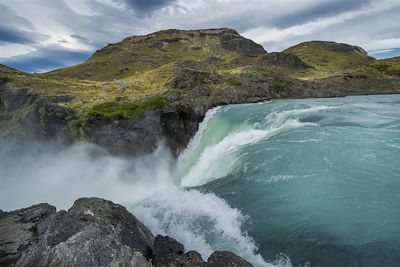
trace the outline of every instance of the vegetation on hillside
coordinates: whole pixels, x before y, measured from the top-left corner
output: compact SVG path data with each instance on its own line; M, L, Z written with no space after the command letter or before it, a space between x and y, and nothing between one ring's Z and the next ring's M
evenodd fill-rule
M43 99L49 99L61 106L73 110L75 114L74 122L84 121L87 117L97 116L109 119L137 119L147 110L166 108L172 105L181 105L184 98L186 102L204 102L209 95L220 95L236 92L236 88L253 88L249 96L266 84L279 96L298 80L319 80L334 76L353 77L377 77L387 79L400 78L400 59L375 60L369 57L362 48L339 43L315 41L303 43L287 49L281 53L268 53L259 45L239 35L236 31L229 29L187 31L179 30L167 30L143 36L135 36L129 37L118 43L109 45L95 52L93 56L82 64L42 74L28 74L0 65L0 84L6 84L7 88L13 90L28 89L30 93L37 94ZM3 120L8 116L3 111L0 115Z
M302 43L289 48L283 51L285 53L296 55L303 61L313 67L307 72L299 74L297 78L306 79L318 79L335 76L343 75L363 66L367 65L373 61L373 59L367 55L366 51L359 47L346 44L332 42L318 41L311 41Z

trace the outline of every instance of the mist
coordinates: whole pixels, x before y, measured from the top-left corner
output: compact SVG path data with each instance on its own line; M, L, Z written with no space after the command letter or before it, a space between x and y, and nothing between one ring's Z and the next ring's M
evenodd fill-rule
M196 189L182 187L177 161L168 148L162 142L153 153L138 157L123 157L111 155L101 147L91 144L84 143L67 146L51 143L31 142L24 145L24 149L17 152L0 153L0 209L7 211L18 209L45 202L55 206L57 210L70 208L76 199L83 197L100 197L125 206L155 234L169 235L185 245L188 250L198 250L205 260L214 250L229 250L245 258L257 266L265 266L265 261L258 252L256 244L244 229L246 218L240 211L232 207L223 199L212 193L204 193Z
M162 144L151 154L142 157L130 158L119 157L110 155L102 148L92 144L78 144L68 147L62 147L56 144L47 144L31 142L24 151L2 154L0 158L0 175L1 187L0 208L6 210L12 210L25 207L37 203L46 202L54 205L59 209L65 209L71 206L78 197L89 197L93 196L105 198L122 204L133 203L150 196L155 191L160 190L171 183L170 177L173 164L173 159L168 149Z

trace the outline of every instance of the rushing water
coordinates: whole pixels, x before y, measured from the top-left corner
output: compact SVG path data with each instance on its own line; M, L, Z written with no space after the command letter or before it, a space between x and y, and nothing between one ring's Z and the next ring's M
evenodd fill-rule
M68 207L75 198L89 195L105 197L125 205L155 233L168 234L185 244L186 248L198 250L206 259L213 250L231 250L258 266L273 265L287 266L398 266L400 262L400 95L386 95L327 99L281 100L257 104L233 105L210 110L196 135L176 162L162 146L152 155L134 159L123 159L92 152L100 149L90 146L78 146L62 150L52 149L35 149L34 157L26 156L18 160L0 162L3 171L0 208L11 209L42 201L53 203L62 208Z

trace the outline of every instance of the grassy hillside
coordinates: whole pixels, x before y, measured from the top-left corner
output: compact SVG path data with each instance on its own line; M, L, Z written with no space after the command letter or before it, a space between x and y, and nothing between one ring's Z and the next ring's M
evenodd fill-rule
M167 30L143 36L135 36L129 37L118 43L109 45L95 52L93 56L85 62L81 64L43 74L31 74L23 73L4 67L0 68L0 76L8 81L7 86L12 89L28 88L31 93L40 94L43 98L56 99L59 105L76 110L79 117L98 116L103 116L107 118L137 118L146 110L167 105L165 99L178 79L185 79L185 75L194 71L204 72L204 81L208 80L208 87L212 90L218 90L225 86L239 86L237 76L253 72L254 67L264 63L258 57L266 54L263 47L239 35L236 31L229 29L213 29L188 31L178 30ZM183 95L192 93L182 91Z
M282 52L295 55L307 64L311 65L313 68L306 73L302 73L298 78L309 79L324 78L334 76L338 76L352 71L353 70L366 65L373 61L373 59L367 55L366 51L359 47L341 43L321 41L311 41L302 43L289 48Z
M133 79L163 66L162 72L168 72L172 73L175 68L186 65L189 66L194 65L198 68L204 70L218 69L238 64L237 60L245 59L244 56L255 56L265 53L264 49L259 45L250 40L244 38L235 31L230 29L216 29L214 30L200 30L194 31L172 30L162 31L143 36L135 36L129 37L118 43L109 45L95 52L93 56L85 62L79 65L51 72L45 75L48 77L65 77L90 80L103 81L111 81L115 79Z
M365 78L372 77L379 78L392 79L396 79L400 78L400 57L378 60L373 61L366 65L357 69L350 74L351 76Z
M262 46L239 35L235 30L223 28L206 30L166 30L143 36L135 36L129 37L116 44L111 44L95 52L92 57L82 64L42 74L28 74L0 65L0 84L6 84L7 88L13 90L26 89L31 93L40 95L42 99L49 99L61 106L73 110L79 120L94 116L108 118L133 119L138 118L147 110L168 107L172 105L194 105L198 103L206 107L219 102L224 103L227 96L232 101L239 101L238 92L243 99L269 94L279 97L289 96L288 87L299 86L297 80L321 80L328 77L340 76L392 78L399 76L399 58L375 61L367 55L362 48L339 43L315 41L303 43L287 49L282 53L267 53Z

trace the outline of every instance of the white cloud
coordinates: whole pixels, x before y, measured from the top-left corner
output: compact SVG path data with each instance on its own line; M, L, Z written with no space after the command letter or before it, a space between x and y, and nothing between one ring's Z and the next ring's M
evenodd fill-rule
M0 51L0 59L4 58L8 58L11 57L25 54L36 50L35 49L29 46L20 44L4 44L6 45L2 45Z
M327 28L334 25L347 23L349 20L353 20L363 16L367 16L373 13L382 12L386 10L400 5L392 1L383 1L381 2L375 3L366 6L359 10L344 12L331 17L324 18L281 29L277 28L259 27L243 33L244 36L253 40L259 43L264 43L268 46L268 42L275 42L284 41L289 38L300 36L305 36L313 34L326 29ZM386 40L373 41L369 46L372 49L382 49L391 42L393 45L388 47L396 47L400 46L397 38L391 38ZM334 40L338 37L333 34L331 40ZM350 27L351 25L343 25L343 27Z
M383 50L389 48L399 48L400 46L400 38L386 38L388 39L375 40L370 42L367 47L367 50Z

